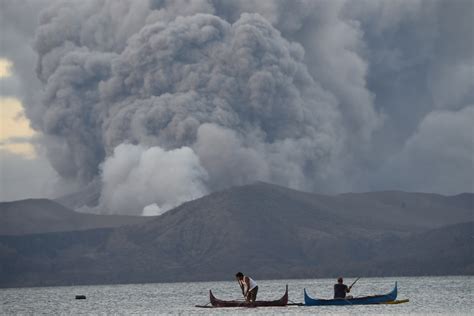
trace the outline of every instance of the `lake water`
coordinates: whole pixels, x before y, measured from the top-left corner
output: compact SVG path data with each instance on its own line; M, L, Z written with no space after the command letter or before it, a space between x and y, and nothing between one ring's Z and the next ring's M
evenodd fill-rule
M132 314L215 315L230 315L235 314L252 315L256 314L279 315L325 315L370 314L374 315L421 314L428 315L439 314L462 315L474 315L474 276L455 277L408 277L386 278L361 278L352 289L353 296L361 296L386 293L393 289L395 281L398 281L399 299L410 299L409 303L394 305L386 305L307 307L296 306L263 308L222 308L216 309L196 308L195 304L204 305L209 302L208 290L212 289L215 296L221 299L241 299L242 295L236 281L225 282L175 283L118 285L82 286L0 289L0 315L20 314L24 315L39 314L50 315L113 314L128 315ZM296 303L303 302L303 288L306 288L311 296L321 298L331 298L334 279L308 279L304 280L257 280L259 285L258 300L272 300L280 298L284 293L285 285L289 284L289 300ZM87 300L76 300L75 295L87 295ZM345 283L350 284L353 279L348 278Z

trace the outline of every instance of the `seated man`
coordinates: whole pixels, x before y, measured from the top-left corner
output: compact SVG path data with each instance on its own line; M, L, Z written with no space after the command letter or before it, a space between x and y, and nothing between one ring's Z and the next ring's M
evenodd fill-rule
M244 276L243 273L239 272L236 274L236 278L241 288L243 294L247 302L255 302L257 296L258 288L257 283L251 278L247 276Z
M334 297L335 299L340 298L346 298L346 293L349 293L350 291L350 287L346 286L348 285L343 284L343 278L341 277L339 277L337 281L338 281L338 283L334 285Z

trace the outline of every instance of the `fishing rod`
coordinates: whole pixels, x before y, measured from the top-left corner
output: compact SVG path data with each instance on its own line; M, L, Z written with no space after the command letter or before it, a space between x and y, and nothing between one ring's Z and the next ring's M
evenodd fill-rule
M361 278L359 276L349 287L350 290L356 282Z

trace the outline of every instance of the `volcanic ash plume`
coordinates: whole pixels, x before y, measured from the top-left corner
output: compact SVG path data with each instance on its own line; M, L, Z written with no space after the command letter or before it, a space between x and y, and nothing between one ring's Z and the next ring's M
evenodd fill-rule
M3 1L0 12L0 34L3 57L13 61L15 77L3 85L5 95L20 94L32 127L42 134L41 145L47 150L50 163L61 176L61 182L75 187L94 188L98 182L103 189L97 212L156 213L194 197L233 185L262 180L298 189L330 193L392 189L423 191L430 190L446 194L472 191L472 174L467 172L473 161L470 125L460 124L474 103L472 72L474 68L473 21L473 1L414 1L212 0L95 0L79 1L59 0ZM105 175L106 166L123 156L142 157L151 150L159 163L175 155L174 149L189 159L180 160L179 183L188 182L175 195L156 192L156 188L130 199L133 205L127 205L113 192L115 183ZM442 123L442 128L436 132L440 139L449 141L454 158L446 154L446 148L432 141L433 125ZM138 161L117 174L128 174L143 167ZM172 177L164 166L154 168L154 175L165 173ZM135 179L120 181L124 187L133 187ZM34 77L31 63L35 55L38 60ZM34 52L28 45L34 41Z
M100 209L116 213L140 213L144 207L160 212L213 190L257 180L264 180L299 188L311 188L327 176L331 158L339 152L343 138L335 127L339 120L334 98L322 90L309 74L303 62L304 50L299 44L286 41L275 28L258 14L244 14L232 24L214 15L201 14L147 23L135 34L129 38L122 50L118 44L109 50L85 37L84 29L88 24L75 19L62 26L62 15L68 15L66 8L59 10L44 16L36 37L36 47L40 55L38 74L45 84L44 110L42 128L46 134L60 139L68 149L64 157L55 155L57 161L68 159L68 167L56 168L65 176L74 177L85 183L100 175L103 183Z

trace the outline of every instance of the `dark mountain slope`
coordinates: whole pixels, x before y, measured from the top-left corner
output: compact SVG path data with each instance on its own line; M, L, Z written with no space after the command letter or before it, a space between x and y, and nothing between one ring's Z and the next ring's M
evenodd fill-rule
M53 201L45 199L29 199L17 201L0 203L0 235L15 235L52 232L82 230L103 227L115 227L140 223L150 220L150 218L131 216L110 216L80 213L71 210Z
M376 192L357 194L343 194L338 196L337 203L341 203L345 205L351 206L352 213L362 218L373 221L389 222L392 224L398 224L419 229L428 229L474 220L474 194L465 194L454 196L444 196L435 194L419 193L410 193L398 191L385 191L381 192ZM336 206L335 210L340 210Z
M394 241L389 248L380 248L377 254L377 262L379 266L383 266L396 274L421 275L466 274L474 275L474 243L472 242L474 235L474 222L468 222L459 224L451 225L412 235L403 239Z
M390 217L398 210L396 200L383 198L383 202L369 202L377 199L371 197L358 202L352 196L350 204L341 196L314 195L260 183L219 192L185 204L145 223L124 227L64 233L55 233L14 237L0 236L0 286L112 283L208 280L229 280L237 270L247 271L257 278L329 277L341 274L366 276L436 274L472 274L472 223L441 227L441 218L431 223L432 229L418 229L427 225L423 218L418 222L401 221L405 216L399 216L399 221L391 224ZM461 222L465 210L456 203L452 209L442 196L445 211ZM359 217L357 208L350 207L357 204L365 213ZM417 208L413 206L411 219L417 218ZM405 193L387 193L404 197ZM380 214L369 219L371 212Z

